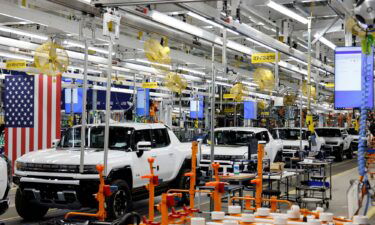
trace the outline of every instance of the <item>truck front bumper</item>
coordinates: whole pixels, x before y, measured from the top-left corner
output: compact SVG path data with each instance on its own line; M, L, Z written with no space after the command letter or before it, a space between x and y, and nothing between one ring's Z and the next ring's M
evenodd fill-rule
M18 177L14 179L18 185L22 192L28 200L37 204L46 206L51 208L72 209L78 209L84 207L90 207L95 206L96 202L94 195L98 190L99 180L80 180L56 178L57 177L52 178L26 177Z

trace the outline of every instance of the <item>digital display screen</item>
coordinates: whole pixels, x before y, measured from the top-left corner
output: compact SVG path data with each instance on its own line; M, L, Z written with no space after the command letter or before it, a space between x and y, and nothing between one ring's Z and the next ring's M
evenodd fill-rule
M190 118L195 119L203 119L204 115L204 111L203 96L197 96L199 97L193 98L190 101Z
M334 99L335 109L347 109L360 108L362 103L362 91L363 87L362 82L362 61L365 57L369 57L373 58L373 53L369 56L363 55L361 47L339 47L335 49L335 86ZM372 62L371 69L372 73L371 78L369 82L369 92L367 104L367 108L373 108L374 104L373 93L373 60L370 61Z
M254 101L244 101L244 119L257 119L257 103Z
M147 89L139 88L137 91L137 97L136 102L137 100L136 110L137 116L148 116L149 114L149 100L150 98L149 93L149 89Z

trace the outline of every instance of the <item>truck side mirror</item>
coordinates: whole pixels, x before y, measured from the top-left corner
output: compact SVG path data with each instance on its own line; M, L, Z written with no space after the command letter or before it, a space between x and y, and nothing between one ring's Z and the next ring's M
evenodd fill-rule
M136 148L136 152L138 157L141 157L142 156L144 151L151 151L151 142L147 141L141 141L137 143Z
M52 148L56 148L58 145L60 141L59 139L56 139L52 141Z

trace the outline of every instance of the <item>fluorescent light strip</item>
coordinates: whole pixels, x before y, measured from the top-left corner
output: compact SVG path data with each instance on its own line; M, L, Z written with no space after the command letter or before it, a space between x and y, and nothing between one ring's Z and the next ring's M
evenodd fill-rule
M28 61L32 62L34 61L33 57L29 57L24 55L16 54L5 52L0 51L0 56L2 57L15 59L19 59Z
M272 51L276 51L274 48L267 46L255 40L250 38L247 38L245 39L260 46L270 50Z
M304 65L309 65L307 63L299 59L292 56L289 56L290 59L300 63Z
M24 36L27 36L32 38L41 39L39 40L45 41L49 39L49 37L45 35L41 34L31 33L33 32L24 31L20 29L17 29L5 26L0 26L0 31L7 32Z
M190 11L186 14L194 18L206 23L221 29L223 29L223 26L215 22L205 18L206 17L203 17L193 12Z
M85 47L86 46L82 43L72 40L65 40L63 43L67 45L78 47L84 49ZM96 47L90 46L89 45L88 49L91 50L104 54L108 54L108 50ZM114 54L116 53L111 53Z
M337 46L333 43L327 39L322 36L320 38L318 37L321 35L317 33L313 36L316 38L318 38L320 39L318 39L319 41L327 46L332 49L333 49L334 51Z
M304 24L306 24L308 23L308 19L305 18L289 9L283 6L272 1L269 1L267 4L268 7L272 8L277 11L287 16L300 22Z

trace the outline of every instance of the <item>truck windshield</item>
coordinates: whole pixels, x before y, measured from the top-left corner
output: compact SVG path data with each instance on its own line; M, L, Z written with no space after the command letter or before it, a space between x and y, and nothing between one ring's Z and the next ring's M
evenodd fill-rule
M278 130L279 134L279 138L283 140L299 140L300 138L300 130L298 129L280 129ZM302 140L307 140L307 132L304 130L302 130Z
M215 134L215 145L229 145L246 146L249 141L249 137L250 139L252 137L254 133L253 132L243 131L216 131Z
M325 137L341 137L341 133L339 129L315 129L316 132L318 136Z
M131 143L130 144L130 139L133 129L124 127L110 127L109 132L109 149L118 149L125 150L129 148ZM104 126L98 126L96 127L91 127L86 130L86 143L85 147L91 148L102 149L104 148L104 130L105 130ZM81 127L74 127L76 128L71 128L66 131L62 138L60 143L60 147L65 148L74 148L81 147Z

